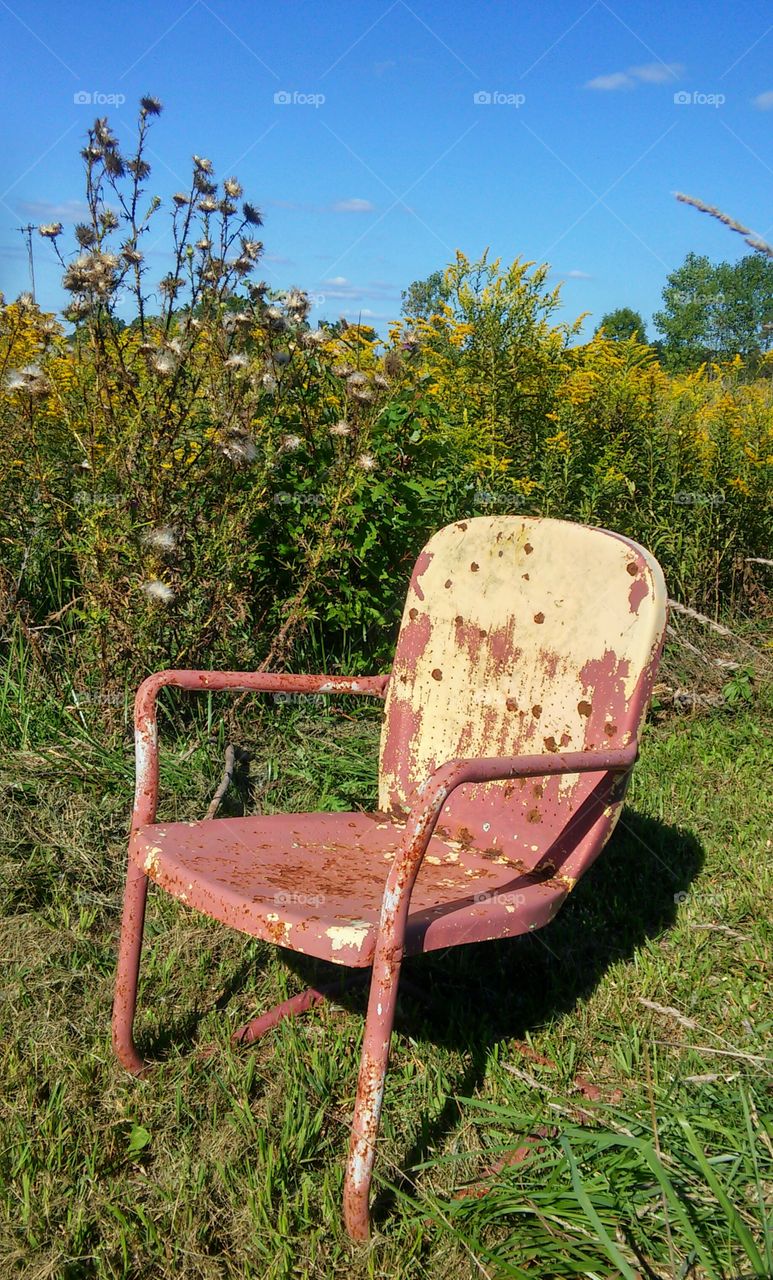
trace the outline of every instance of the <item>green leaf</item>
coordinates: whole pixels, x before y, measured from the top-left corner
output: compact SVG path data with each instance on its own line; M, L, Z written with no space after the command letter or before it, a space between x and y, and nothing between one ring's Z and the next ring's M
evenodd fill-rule
M138 1125L133 1125L129 1136L128 1155L135 1155L145 1149L151 1143L151 1135L149 1131L143 1127Z

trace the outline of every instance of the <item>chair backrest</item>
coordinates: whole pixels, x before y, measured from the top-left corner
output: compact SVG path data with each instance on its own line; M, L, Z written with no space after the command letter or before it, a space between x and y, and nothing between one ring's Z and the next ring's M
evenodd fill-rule
M493 516L459 521L434 535L419 556L410 583L386 699L380 758L380 808L391 811L409 810L419 784L448 759L623 747L639 732L664 637L667 597L662 573L655 559L639 545L612 532L548 518ZM449 831L497 849L511 837L514 816L560 830L568 812L598 787L602 774L459 787L444 810L441 821ZM618 787L613 800L621 803L623 788Z

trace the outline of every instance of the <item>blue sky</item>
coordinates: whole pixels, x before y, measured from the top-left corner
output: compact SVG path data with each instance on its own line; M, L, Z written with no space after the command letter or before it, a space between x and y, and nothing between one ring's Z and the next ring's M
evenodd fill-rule
M0 289L10 298L28 287L27 257L19 225L60 219L71 228L82 202L81 145L94 114L107 114L120 139L131 140L137 98L149 92L165 103L151 140L153 171L147 190L166 198L187 184L192 152L212 158L219 178L235 173L265 218L263 275L274 288L303 287L316 296L314 318L365 317L382 331L399 312L401 289L451 260L455 250L550 262L553 281L562 281L565 318L589 311L588 333L606 310L629 304L648 318L658 306L665 277L690 250L733 261L746 251L742 241L712 220L674 202L679 189L725 209L765 237L773 230L773 5L755 0L683 0L678 4L573 0L471 3L454 0L274 0L272 4L242 0L79 0L78 6L0 0L2 155L0 186ZM46 243L35 237L37 299L52 310L63 303L58 271ZM165 274L165 242L160 223L151 261Z

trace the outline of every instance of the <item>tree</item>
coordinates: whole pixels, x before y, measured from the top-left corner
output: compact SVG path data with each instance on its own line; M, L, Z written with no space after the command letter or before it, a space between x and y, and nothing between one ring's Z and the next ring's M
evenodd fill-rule
M443 303L448 301L452 290L443 271L437 270L429 275L426 279L413 282L408 289L402 292L402 301L401 312L405 317L426 319L438 312Z
M603 328L605 337L617 341L629 339L635 336L642 343L647 343L646 327L641 315L630 307L622 307L605 314L596 330L597 335Z
M770 346L773 335L773 262L751 253L733 264L726 262L712 264L708 257L689 253L682 265L669 275L663 293L663 309L653 316L655 326L663 336L664 363L674 371L693 369L708 361L727 360L738 354L753 365Z

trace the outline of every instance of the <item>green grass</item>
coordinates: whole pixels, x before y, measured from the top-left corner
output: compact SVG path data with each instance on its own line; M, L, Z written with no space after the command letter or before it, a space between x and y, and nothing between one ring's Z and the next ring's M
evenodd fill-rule
M343 1165L356 1082L363 1009L361 994L283 1025L252 1049L233 1051L227 1039L237 1023L307 984L310 963L229 932L151 890L138 1036L158 1067L141 1083L125 1075L110 1056L109 1020L132 780L129 738L119 729L108 744L91 709L48 735L39 726L5 768L0 880L3 993L0 1005L0 1275L75 1280L84 1277L401 1277L611 1276L728 1277L773 1274L770 978L773 800L773 709L762 693L753 705L649 726L622 822L611 844L548 929L520 940L460 949L408 962L394 1041L376 1176L375 1238L365 1250L351 1247L339 1223ZM342 701L337 709L261 706L258 700L241 704L238 742L253 749L254 796L263 809L370 806L375 794L378 717ZM161 816L184 819L202 815L222 769L224 699L195 733L166 737ZM531 1154L513 1162L531 1134Z

